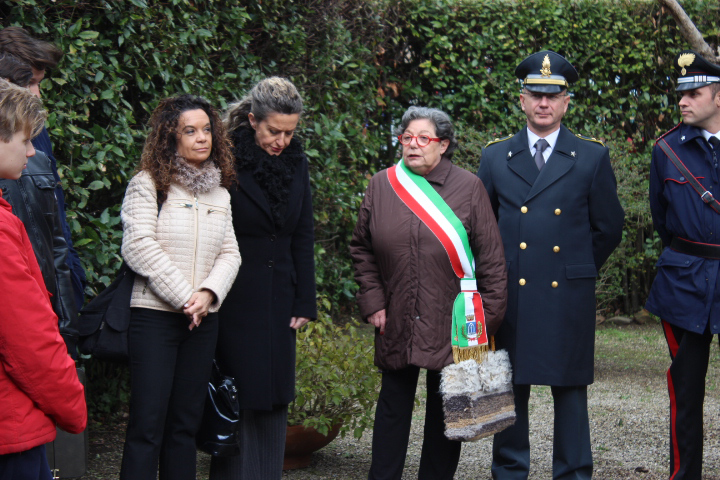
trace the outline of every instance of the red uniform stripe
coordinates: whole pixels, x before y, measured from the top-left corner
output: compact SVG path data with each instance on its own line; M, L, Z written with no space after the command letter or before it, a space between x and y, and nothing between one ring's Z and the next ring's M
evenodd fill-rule
M670 351L672 359L674 359L677 353L679 347L671 326L672 325L663 320L662 323L665 334Z
M395 170L397 166L392 166L387 170L390 183L396 193L411 211L420 218L421 221L429 228L442 244L448 255L453 269L456 275L461 279L465 276L460 259L450 238L446 235L444 231L428 213L413 197L405 188L398 179Z
M674 469L671 473L669 480L673 480L677 474L680 468L680 456L676 430L677 414L677 408L675 391L670 369L667 370L667 379L670 402L670 418L671 440L671 450L673 458ZM673 361L677 353L679 346L674 334L671 324L662 319L662 324Z

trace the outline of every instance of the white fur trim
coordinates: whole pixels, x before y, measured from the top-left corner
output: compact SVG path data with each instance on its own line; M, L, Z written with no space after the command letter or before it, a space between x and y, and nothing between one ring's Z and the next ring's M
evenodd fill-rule
M473 360L468 360L446 366L441 373L441 380L440 391L442 395L451 395L470 394L478 392L495 392L505 390L511 385L512 371L508 353L504 350L493 352L488 352L487 358L479 364Z

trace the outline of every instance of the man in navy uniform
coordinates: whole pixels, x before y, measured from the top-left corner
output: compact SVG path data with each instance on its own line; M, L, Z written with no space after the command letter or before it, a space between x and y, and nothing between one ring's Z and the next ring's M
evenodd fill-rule
M670 400L670 479L701 479L703 454L703 406L710 345L713 335L720 333L720 295L718 273L720 265L720 205L716 203L713 196L720 197L718 166L720 159L720 66L709 63L693 50L684 50L676 56L674 65L679 71L678 86L680 111L684 121L658 139L652 154L650 182L650 203L654 227L665 247L657 263L657 273L645 308L661 318L672 361L667 375ZM676 156L681 163L676 167L671 156Z
M553 479L591 479L593 469L587 406L587 385L592 384L594 371L595 281L599 270L621 239L624 214L619 202L608 150L600 141L573 134L560 123L569 106L568 84L578 80L578 73L565 58L553 51L542 51L529 56L519 64L514 73L524 82L519 102L527 118L527 126L515 135L491 143L484 149L478 173L488 193L498 221L508 268L508 306L505 319L495 337L498 348L507 349L511 357L517 420L515 425L494 436L492 474L494 479L527 479L530 465L528 406L531 385L551 385L555 409L553 455Z

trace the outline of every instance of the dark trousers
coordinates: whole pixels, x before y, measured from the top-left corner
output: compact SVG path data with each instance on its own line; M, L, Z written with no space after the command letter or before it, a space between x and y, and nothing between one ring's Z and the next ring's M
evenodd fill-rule
M709 360L709 350L713 336L708 330L703 334L693 333L663 321L662 323L672 362L667 374L668 389L670 401L670 480L700 480L702 473L703 447L703 406L705 394L705 383Z
M41 445L25 451L16 453L0 455L0 480L52 480L52 476L47 459L45 445Z
M212 457L209 480L280 480L282 476L287 425L288 406L279 406L270 411L248 410L242 410L240 420L240 454L232 457Z
M554 403L554 429L552 465L553 471L553 479L559 480L580 479L591 479L593 468L587 405L587 386L559 387L551 387ZM531 385L514 385L516 420L514 425L494 436L493 447L492 478L498 480L524 480L528 478L530 465L529 421L528 408Z
M209 314L198 328L188 331L189 322L184 314L139 308L133 308L129 332L129 342L131 385L130 413L120 476L121 480L155 480L159 469L159 480L196 480L196 453L195 438L202 416L217 338L218 325L217 314Z
M374 425L372 445L372 461L368 480L401 480L408 446L416 388L420 368L411 366L401 370L383 372L381 390L379 396ZM448 440L444 434L442 398L439 392L440 372L427 370L427 396L423 442L418 475L418 480L452 480L458 464L461 448L461 442Z

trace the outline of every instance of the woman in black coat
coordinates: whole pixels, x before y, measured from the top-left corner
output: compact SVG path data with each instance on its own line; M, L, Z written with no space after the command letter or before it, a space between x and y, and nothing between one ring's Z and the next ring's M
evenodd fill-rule
M234 148L237 172L237 186L230 191L235 232L244 261L239 274L220 311L220 329L216 357L221 370L237 380L241 410L241 454L236 457L212 457L210 480L271 480L281 478L284 450L288 405L294 399L295 371L295 331L316 316L313 218L308 163L299 141L293 137L302 109L302 99L291 81L272 76L260 82L238 103L230 106L225 120Z

